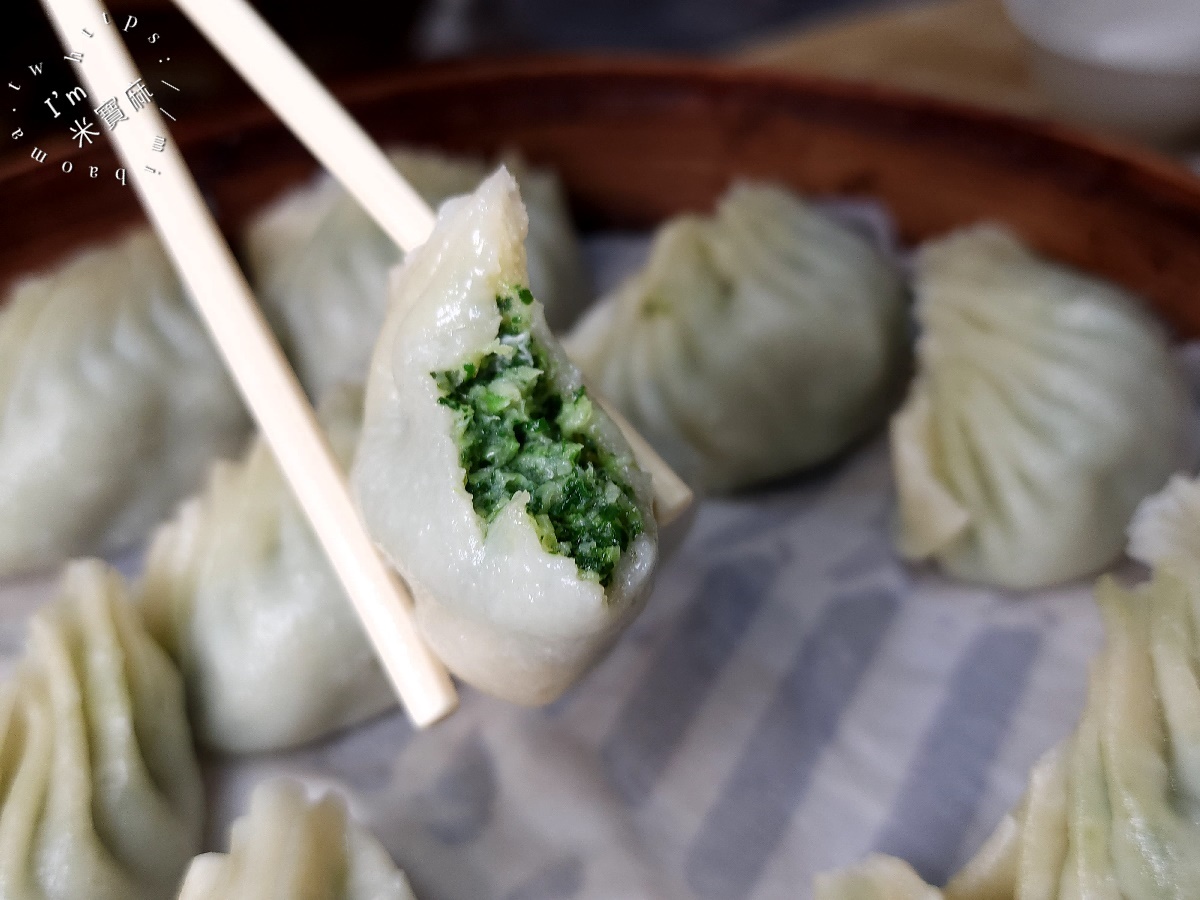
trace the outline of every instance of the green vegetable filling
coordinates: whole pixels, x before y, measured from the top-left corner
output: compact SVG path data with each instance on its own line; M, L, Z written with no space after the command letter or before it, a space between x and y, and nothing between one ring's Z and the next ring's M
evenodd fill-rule
M476 513L488 525L520 490L531 496L527 506L543 546L549 551L574 558L581 575L607 586L620 556L645 528L631 488L616 457L594 440L595 411L583 387L566 397L552 381L550 358L530 333L532 295L527 288L518 287L497 297L501 323L497 340L479 360L455 370L431 373L442 395L438 401L455 412L460 459Z

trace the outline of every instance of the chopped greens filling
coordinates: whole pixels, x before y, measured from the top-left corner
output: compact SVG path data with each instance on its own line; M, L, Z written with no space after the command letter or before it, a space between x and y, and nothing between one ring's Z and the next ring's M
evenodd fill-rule
M551 380L551 359L531 334L533 294L519 286L496 297L501 323L497 340L479 360L454 370L431 373L442 395L438 402L454 411L461 462L474 509L486 525L494 519L519 490L530 495L527 506L544 549L573 558L582 576L607 586L620 556L645 528L631 488L616 457L593 438L595 411L583 387L566 397Z

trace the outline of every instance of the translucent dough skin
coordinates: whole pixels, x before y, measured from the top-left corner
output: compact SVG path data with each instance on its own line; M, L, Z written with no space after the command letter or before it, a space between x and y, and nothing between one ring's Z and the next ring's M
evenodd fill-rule
M430 241L408 257L392 278L391 307L373 358L367 389L363 432L352 473L352 483L370 533L413 590L420 625L434 650L460 678L505 699L532 705L550 702L596 661L643 606L651 586L657 554L657 530L652 516L650 478L633 466L631 452L615 424L600 412L596 439L624 461L646 529L621 556L607 592L596 582L580 578L573 559L544 551L524 505L527 494L518 493L484 532L464 483L452 412L438 403L439 390L431 375L476 361L495 340L501 322L495 299L504 288L525 284L525 215L513 178L502 168L469 196L446 203ZM553 380L568 393L580 385L580 377L547 329L539 302L532 305L534 336L554 361Z
M296 746L359 722L395 705L395 696L345 594L278 469L269 449L260 437L241 461L216 463L205 490L182 506L173 520L156 531L138 593L150 630L177 661L184 675L192 720L199 742L224 752L261 752ZM361 388L343 388L329 393L318 412L336 456L347 465L353 454L361 422Z
M0 786L0 896L16 900L166 900L174 896L189 859L199 850L204 816L203 789L185 714L183 690L178 672L148 633L127 597L120 576L98 561L74 562L66 569L58 600L32 618L26 656L15 675L0 688Z
M143 228L119 240L85 253L52 272L20 283L0 311L0 576L49 567L75 555L107 555L135 543L183 497L198 487L212 458L238 451L250 426L240 400L157 240Z
M906 292L900 270L867 241L779 186L745 183L733 186L720 200L713 217L681 216L669 221L655 236L647 266L589 312L563 343L587 377L692 486L716 492L730 491L784 476L829 459L882 423L897 397L895 387L906 372L909 354Z
M1200 881L1200 774L1194 762L1200 749L1199 608L1196 592L1169 571L1161 571L1149 583L1128 591L1106 576L1097 584L1097 598L1107 626L1108 643L1093 665L1086 707L1074 733L1033 768L1025 798L976 855L941 893L949 900L1138 900L1192 897ZM855 869L818 880L818 900L838 900L939 895L913 893L915 873L895 860L883 866L872 860Z
M1184 462L1189 405L1184 383L1159 324L1130 296L1113 285L1034 256L1009 233L993 226L977 226L927 244L919 252L916 268L916 314L923 331L917 346L918 373L907 400L891 424L892 459L899 496L898 545L909 559L931 559L956 577L1017 589L1045 586L1091 574L1114 560L1122 550L1124 530L1139 500L1160 488L1172 471Z
M324 179L314 185L292 193L260 216L247 233L247 253L257 293L307 392L318 400L339 383L362 383L387 309L387 275L403 254L353 199ZM570 325L590 296L581 254L557 176L514 161L514 170L530 208L529 277L534 291L545 301L555 329ZM388 154L398 169L430 205L437 205L449 197L471 191L487 176L489 169L481 160L395 149Z
M405 877L371 834L349 819L344 803L332 795L310 803L300 785L286 781L269 781L254 788L249 813L236 821L232 827L229 853L207 853L194 859L177 900L415 900Z

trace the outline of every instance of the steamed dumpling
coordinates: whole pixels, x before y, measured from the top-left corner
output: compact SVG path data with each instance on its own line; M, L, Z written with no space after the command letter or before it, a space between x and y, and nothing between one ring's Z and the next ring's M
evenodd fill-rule
M1183 381L1160 327L1135 299L1115 286L1037 257L999 227L981 225L925 245L918 254L916 276L917 314L923 332L918 344L918 375L904 406L891 422L892 459L899 495L898 547L911 559L932 559L956 577L1015 588L1032 588L1083 576L1111 563L1121 552L1125 528L1139 500L1161 487L1183 460L1189 407Z
M355 201L325 178L293 194L263 214L247 233L247 256L261 302L309 395L318 398L338 383L362 383L387 307L387 273L401 258L402 252ZM589 296L581 255L558 180L553 174L517 164L516 174L529 205L529 281L540 297L545 297L555 329L569 326ZM397 168L421 195L434 206L451 196L472 191L490 171L482 161L398 149L390 154Z
M471 195L445 203L429 241L408 257L393 277L388 315L371 363L362 435L351 478L369 532L412 588L418 620L434 651L463 679L502 698L532 704L549 702L596 661L647 600L657 555L657 527L651 510L651 481L633 462L629 446L609 417L592 401L546 325L541 305L528 290L524 245L526 218L514 178L502 167Z
M349 818L344 803L332 794L314 802L307 800L300 785L286 781L273 781L257 786L252 795L249 813L232 824L229 853L207 853L194 859L177 900L415 900L404 875L372 835Z
M249 420L220 360L154 235L140 228L118 241L86 252L52 272L20 282L0 310L0 576L48 567L75 555L107 555L135 543L181 499L200 485L212 457L237 452L249 430Z
M165 900L174 897L187 864L200 848L204 811L203 791L185 712L183 688L178 671L148 633L127 596L120 576L97 561L73 562L65 571L58 601L32 618L26 657L13 677L0 688L0 894L8 900Z
M905 287L899 269L867 241L781 187L747 183L736 185L720 200L713 217L680 216L657 232L646 267L592 310L563 343L587 377L690 484L715 491L728 491L783 476L831 458L883 421L908 358Z
M229 752L269 751L300 744L363 720L396 704L395 697L347 597L263 440L258 439L240 462L216 462L205 491L190 500L154 535L139 593L149 627L178 662L185 679L196 738L207 746ZM346 465L353 455L361 421L361 389L344 388L330 393L318 412L336 455Z
M1107 628L1108 644L1093 666L1085 710L1073 735L1049 753L1033 769L1025 798L942 893L922 886L919 878L902 862L873 858L857 869L817 879L816 900L884 900L890 898L969 900L1053 900L1178 898L1194 896L1200 878L1200 746L1200 619L1185 586L1168 571L1134 591L1126 590L1104 577L1096 590Z

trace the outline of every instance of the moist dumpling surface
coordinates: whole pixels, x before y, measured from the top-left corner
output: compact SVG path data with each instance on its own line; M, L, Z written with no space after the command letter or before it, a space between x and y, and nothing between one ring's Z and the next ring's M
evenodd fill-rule
M408 257L393 277L391 307L372 361L362 435L352 474L354 489L373 537L413 589L419 621L436 651L459 676L486 690L520 702L547 703L592 664L642 606L650 588L657 552L657 529L652 516L650 479L634 465L629 447L613 422L596 407L583 408L582 378L552 337L537 299L525 304L515 292L528 283L524 256L525 216L514 181L501 169L470 195L445 204L431 240ZM560 432L585 434L598 452L591 471L620 475L592 496L599 510L625 508L628 543L609 573L590 577L571 555L547 549L545 511L555 506L554 479L532 479L524 489L513 480L554 459L569 477L574 466L566 442L549 439L550 455L529 454L524 474L505 468L520 456L520 449L503 465L475 469L475 489L486 514L481 516L469 486L472 464L464 468L463 415L475 401L444 401L467 381L454 385L459 373L469 381L489 354L505 354L504 316L496 299L514 296L529 324L520 328L544 354L538 368L563 403L555 417ZM517 365L495 386L509 395L495 400L520 407L527 402L519 381L537 378ZM588 515L589 535L604 516ZM558 544L573 542L565 530L554 537ZM636 531L627 500L642 522ZM545 487L546 496L533 503L533 494Z

